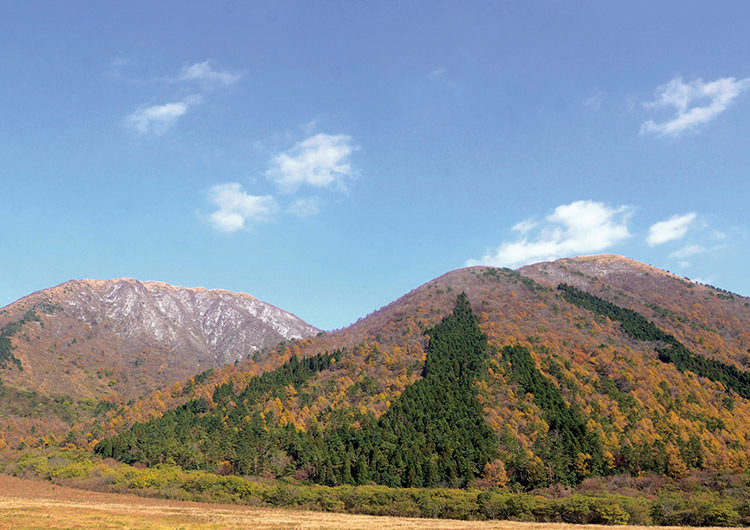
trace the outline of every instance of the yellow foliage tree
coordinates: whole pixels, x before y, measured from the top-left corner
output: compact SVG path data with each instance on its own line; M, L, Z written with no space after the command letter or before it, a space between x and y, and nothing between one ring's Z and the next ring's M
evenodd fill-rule
M482 474L482 478L488 487L496 487L501 488L506 486L509 480L503 461L499 459L495 460L484 465Z
M667 473L670 477L677 478L681 478L687 475L688 471L688 467L682 459L678 449L674 444L668 444L666 450L667 460L666 465L667 469Z

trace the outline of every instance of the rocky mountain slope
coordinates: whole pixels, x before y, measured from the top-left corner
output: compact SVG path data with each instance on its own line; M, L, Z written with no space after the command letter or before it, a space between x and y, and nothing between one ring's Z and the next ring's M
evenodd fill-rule
M246 294L199 288L181 288L158 282L145 282L124 278L110 281L90 280L70 281L55 287L34 293L0 310L0 377L6 385L38 392L48 396L65 395L75 398L127 400L208 369L237 361L258 350L275 345L284 340L306 338L319 331L291 314Z

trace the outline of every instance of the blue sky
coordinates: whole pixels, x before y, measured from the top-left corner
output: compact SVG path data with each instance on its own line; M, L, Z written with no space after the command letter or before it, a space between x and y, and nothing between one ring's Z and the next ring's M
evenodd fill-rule
M440 274L472 263L513 267L559 257L612 251L748 296L750 165L750 6L745 2L367 2L0 2L0 225L0 305L69 279L128 277L247 292L290 311L324 330L342 327Z

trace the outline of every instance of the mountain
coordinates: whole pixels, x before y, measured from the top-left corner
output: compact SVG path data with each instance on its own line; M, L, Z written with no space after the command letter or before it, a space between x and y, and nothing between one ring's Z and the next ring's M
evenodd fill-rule
M519 272L541 284L551 287L565 283L596 294L610 301L643 313L661 327L671 332L692 349L745 370L750 369L750 298L708 285L698 284L687 279L631 259L613 255L600 255L587 257L560 260L523 267Z
M625 257L601 255L536 264L517 270L477 267L455 270L425 284L345 329L285 344L228 367L209 372L109 413L96 437L121 433L99 447L105 454L152 463L167 461L208 469L227 461L235 472L295 476L330 484L375 481L391 485L458 484L490 471L491 476L507 475L525 488L557 483L572 484L589 476L644 471L680 476L692 468L727 469L750 466L750 299L688 280ZM474 419L478 412L495 435L495 459L491 461L487 447L469 447L459 454L454 449L458 440L474 440L484 427L475 423L439 427L449 434L436 436L434 424L445 421L427 409L442 406L452 418L459 409ZM465 336L475 336L474 321L485 338L460 355L440 345L461 345ZM467 356L472 359L471 377L458 384L450 383ZM462 293L474 317L459 308ZM435 364L442 367L437 377L428 375ZM122 428L150 419L133 430Z
M202 371L238 361L255 352L287 340L308 337L319 331L291 314L246 294L200 288L175 287L162 282L145 282L124 278L110 281L91 280L71 281L32 294L0 310L0 379L5 398L2 411L24 425L31 417L66 422L86 408L94 409L99 401L124 402Z

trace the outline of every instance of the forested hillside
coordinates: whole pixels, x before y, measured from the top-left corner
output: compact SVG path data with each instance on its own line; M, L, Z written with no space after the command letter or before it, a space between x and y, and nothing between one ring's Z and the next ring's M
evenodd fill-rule
M142 282L126 278L112 281L72 281L34 293L0 310L0 418L0 440L15 444L22 438L34 441L52 434L58 439L67 435L72 426L86 424L116 404L123 404L142 395L209 369L233 362L265 347L274 346L282 340L312 336L319 331L289 313L246 294L177 287L158 282Z
M546 286L530 278L538 269L515 271L482 267L454 271L423 286L349 328L317 338L289 343L135 403L109 412L109 426L98 435L114 434L134 421L144 421L180 404L202 403L196 418L223 417L229 431L237 400L223 396L227 388L237 397L263 373L282 373L289 360L331 353L333 362L301 380L265 389L248 402L250 424L263 418L263 432L270 433L261 470L236 465L231 452L192 464L205 470L223 464L235 472L283 476L329 484L373 482L392 485L510 483L529 489L555 483L576 484L587 477L648 471L679 478L693 469L732 469L748 467L750 404L746 397L748 299L707 288L627 259L603 256L598 267L619 272L616 284L572 268L576 264L589 265L597 259L566 260L567 265L543 263L540 268L555 267L555 284ZM460 319L462 300L468 301L479 328L479 335L466 326L458 335L475 338L476 350L450 339L443 343L443 331ZM667 305L670 299L694 299L691 313L680 313L680 305ZM471 457L449 450L451 437L470 448ZM723 325L698 309L734 315ZM172 456L160 453L146 462L171 461ZM111 440L128 440L142 425ZM639 280L654 283L658 289L637 286ZM463 369L451 354L469 362ZM635 287L626 292L628 273ZM438 420L461 416L463 422ZM716 350L714 344L730 345L726 350ZM371 443L373 431L383 443ZM440 344L450 344L447 357Z
M71 418L68 430L50 441L43 429L23 438L26 445L62 444L89 447L134 463L177 463L188 468L334 484L374 483L403 486L490 484L534 488L555 484L576 484L588 477L647 471L679 478L694 469L747 469L750 450L750 403L747 398L750 307L748 299L694 283L625 258L602 256L541 264L516 271L484 267L456 270L424 285L346 329L282 343L224 367L209 370L125 404L102 402L99 419ZM14 446L20 442L6 431L6 442Z
M442 483L461 485L476 477L497 454L496 440L485 420L475 394L474 382L484 374L487 355L487 339L480 329L464 294L458 297L454 313L428 332L430 338L422 378L409 386L378 420L371 412L331 411L326 427L298 430L289 424L282 424L273 413L264 412L260 398L264 393L279 394L304 385L311 377L340 359L340 354L309 357L301 361L296 356L280 368L253 379L238 393L231 382L218 386L212 396L212 407L202 398L190 401L176 410L144 424L139 424L115 437L104 440L95 447L97 453L131 463L140 462L152 465L168 462L187 468L213 469L226 464L234 474L272 474L279 476L293 473L312 481L330 485L378 483L391 486L412 487L436 486Z

